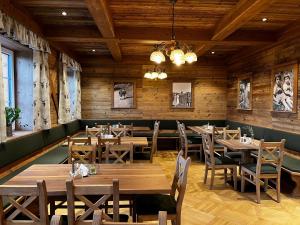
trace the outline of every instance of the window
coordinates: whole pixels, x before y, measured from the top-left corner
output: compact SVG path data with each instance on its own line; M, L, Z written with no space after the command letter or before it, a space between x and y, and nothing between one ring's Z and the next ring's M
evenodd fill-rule
M13 59L14 61L14 56L12 51L5 48L2 48L2 53L1 51L2 57L2 65L3 73L4 85L5 105L8 107L13 107L15 106L14 97L14 64Z
M71 69L68 69L67 76L69 90L70 104L70 108L71 118L72 120L76 119L76 110L77 92L77 81L75 76L75 72Z

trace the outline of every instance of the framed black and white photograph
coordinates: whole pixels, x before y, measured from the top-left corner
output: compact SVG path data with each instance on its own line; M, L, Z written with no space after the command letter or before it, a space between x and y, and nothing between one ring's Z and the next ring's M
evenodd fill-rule
M135 90L135 82L122 82L124 81L117 82L119 81L114 81L113 84L113 90L112 97L113 101L112 104L112 108L119 109L123 109L134 108L136 107Z
M290 63L282 64L277 66L273 68L272 77L272 108L273 112L280 112L297 113L297 99L298 77L298 62L292 62Z
M252 110L252 78L251 74L244 74L246 75L241 75L238 79L238 84L237 91L238 89L237 97L238 95L237 108L240 110Z
M172 105L171 103L172 108L180 108L184 109L193 108L193 99L192 86L192 82L173 82L172 85L172 94L171 92L172 98Z

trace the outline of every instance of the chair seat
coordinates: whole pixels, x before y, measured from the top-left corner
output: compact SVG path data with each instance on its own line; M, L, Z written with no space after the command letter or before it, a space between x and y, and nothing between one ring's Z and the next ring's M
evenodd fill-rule
M272 165L268 164L264 164L262 165L261 166L261 174L277 174L276 167ZM256 163L250 163L248 164L244 164L242 165L242 169L245 168L249 170L254 173L256 173Z
M135 152L133 155L133 160L150 160L150 152Z
M228 157L224 156L215 156L215 164L218 165L235 165L236 163L234 160Z
M157 215L159 211L167 211L167 214L176 214L176 202L174 198L172 196L168 195L152 194L154 195L139 195L135 198L136 210L137 214L140 215Z

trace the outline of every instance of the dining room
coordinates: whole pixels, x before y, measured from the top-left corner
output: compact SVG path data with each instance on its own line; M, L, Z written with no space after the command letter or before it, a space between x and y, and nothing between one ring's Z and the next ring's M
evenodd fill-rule
M300 0L138 0L0 0L0 225L101 225L196 225L249 224L300 225L300 106L299 102L300 18Z

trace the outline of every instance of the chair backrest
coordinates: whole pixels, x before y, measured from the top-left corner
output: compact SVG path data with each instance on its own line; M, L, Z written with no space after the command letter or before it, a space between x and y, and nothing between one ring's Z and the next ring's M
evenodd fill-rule
M212 141L211 135L208 133L202 133L202 139L203 149L205 157L205 163L208 163L208 161L211 165L215 165L214 148L214 143Z
M115 144L120 144L121 142L120 137L104 138L103 138L100 136L98 136L98 141L97 143L98 147L105 147L106 145L106 143Z
M111 133L111 125L109 123L106 125L97 125L96 127L101 129L101 133L103 134L110 135Z
M44 180L40 180L42 181L37 181L37 185L0 185L0 225L8 224L12 225L15 224L42 225L49 225L48 208L48 203L46 185ZM36 206L36 201L38 201L39 211L36 213L29 209L32 206ZM10 204L8 207L4 208L3 197L7 199ZM18 216L22 216L19 221Z
M151 163L153 159L153 155L156 151L157 153L157 142L159 131L160 121L156 121L155 120L153 133L152 140L151 152L150 155L151 153L150 157L150 161Z
M103 219L103 212L99 210L95 210L94 213L93 217L93 221L92 225L167 225L167 212L163 211L160 211L158 215L158 221L156 222L145 222L141 223L129 222L125 222L121 223L117 222L105 221Z
M212 129L212 136L211 140L212 138L212 143L216 142L214 141L218 139L223 139L224 137L224 128L228 129L226 128L228 127L219 127L213 126Z
M183 156L183 151L179 151L176 162L176 168L172 184L171 195L172 196L176 199L176 211L179 212L181 211L183 201L186 189L188 171L191 161L192 160L188 157L186 160Z
M114 145L107 143L105 153L106 163L110 163L110 161L111 159L113 164L120 163L126 163L126 161L125 157L128 156L131 164L133 161L133 143L127 144Z
M90 164L95 163L96 157L96 146L92 145L70 145L69 147L68 158L68 162L69 164L72 163L72 159L80 163L86 164Z
M72 137L68 136L67 138L68 142L68 146L72 145L70 144L75 145L91 145L91 139L90 135L89 137L80 138L80 137L75 138L77 137Z
M114 136L119 137L132 136L133 134L133 124L129 125L118 125L118 127L114 127L112 126L111 128L111 132Z
M91 224L91 220L88 220L89 216L93 214L94 211L103 208L105 204L109 199L113 198L113 221L119 221L119 180L113 180L111 184L82 185L78 185L74 184L74 181L70 179L66 181L67 196L68 208L68 225L83 224ZM86 207L80 212L80 216L77 216L75 212L75 201L80 200ZM103 218L108 221L112 219L107 215L107 214L103 213ZM91 196L93 196L93 201L89 200Z
M89 136L96 137L101 134L102 130L101 128L95 127L89 128L87 125L86 127L86 136Z
M261 173L261 166L264 164L271 164L275 166L278 173L280 174L281 170L282 162L283 161L284 147L286 141L287 140L283 139L279 142L266 142L262 139L259 144L258 157L257 159L256 172L257 175Z
M241 129L239 127L235 130L231 130L224 128L223 129L223 138L226 140L240 140L241 134Z
M180 151L181 149L184 153L184 158L187 158L188 148L188 141L185 129L185 125L182 123L178 125L178 130L180 138Z

